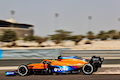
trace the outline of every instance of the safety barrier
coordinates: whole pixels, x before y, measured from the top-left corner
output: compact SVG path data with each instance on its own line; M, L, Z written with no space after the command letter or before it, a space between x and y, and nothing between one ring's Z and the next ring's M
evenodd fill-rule
M62 50L61 53L61 55L66 56L70 56L68 55L72 56L76 56L87 57L95 56L108 57L120 57L120 50Z
M0 48L0 60L2 57L2 50Z
M1 53L1 58L4 59L9 59L7 58L12 59L21 59L25 58L23 59L29 58L42 59L53 59L57 57L57 56L61 54L61 50L64 50L64 48L63 49L22 49L8 50L1 50L1 51L0 55ZM65 49L69 49L67 48L65 48Z
M120 50L71 50L68 48L64 48L66 49L24 49L8 50L1 50L0 48L0 59L7 59L5 58L14 59L21 59L25 58L24 59L28 58L29 59L33 58L38 59L53 59L57 58L58 55L67 56L75 56L86 57L90 57L96 55L94 56L109 57L120 57Z

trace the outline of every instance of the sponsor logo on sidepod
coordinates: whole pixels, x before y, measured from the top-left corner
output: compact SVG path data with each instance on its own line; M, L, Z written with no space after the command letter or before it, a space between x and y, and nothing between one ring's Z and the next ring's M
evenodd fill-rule
M68 68L64 66L61 68L54 68L54 70L55 72L60 71L68 71Z

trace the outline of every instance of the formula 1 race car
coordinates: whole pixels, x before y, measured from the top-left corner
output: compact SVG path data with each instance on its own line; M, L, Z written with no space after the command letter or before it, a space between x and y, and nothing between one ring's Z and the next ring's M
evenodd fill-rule
M59 56L57 60L52 60L44 59L41 63L37 63L25 65L20 65L16 71L6 72L5 75L12 75L19 74L21 76L25 76L27 75L40 73L43 74L49 74L58 73L56 74L61 73L77 73L81 72L87 75L89 75L93 73L94 71L95 73L100 66L101 68L102 63L104 59L105 58L102 58L94 56L90 59L92 60L87 61L87 60L80 57L73 56L67 57L63 57Z

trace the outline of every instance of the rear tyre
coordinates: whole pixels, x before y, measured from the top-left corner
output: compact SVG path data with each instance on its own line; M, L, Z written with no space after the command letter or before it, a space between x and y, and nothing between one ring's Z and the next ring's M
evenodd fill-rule
M25 76L29 74L30 72L27 66L28 65L21 65L17 68L19 69L17 70L19 75L21 76Z
M90 64L86 64L82 67L82 71L85 75L89 75L92 74L94 70L93 71L93 66Z

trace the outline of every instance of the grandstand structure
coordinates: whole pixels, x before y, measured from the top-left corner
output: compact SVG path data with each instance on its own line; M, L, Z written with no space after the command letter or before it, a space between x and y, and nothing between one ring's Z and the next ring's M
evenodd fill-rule
M24 38L26 36L33 36L34 31L33 28L34 26L30 24L28 24L16 23L14 18L11 18L7 20L0 20L0 35L4 35L3 34L5 30L10 30L15 31L19 39L20 38Z

